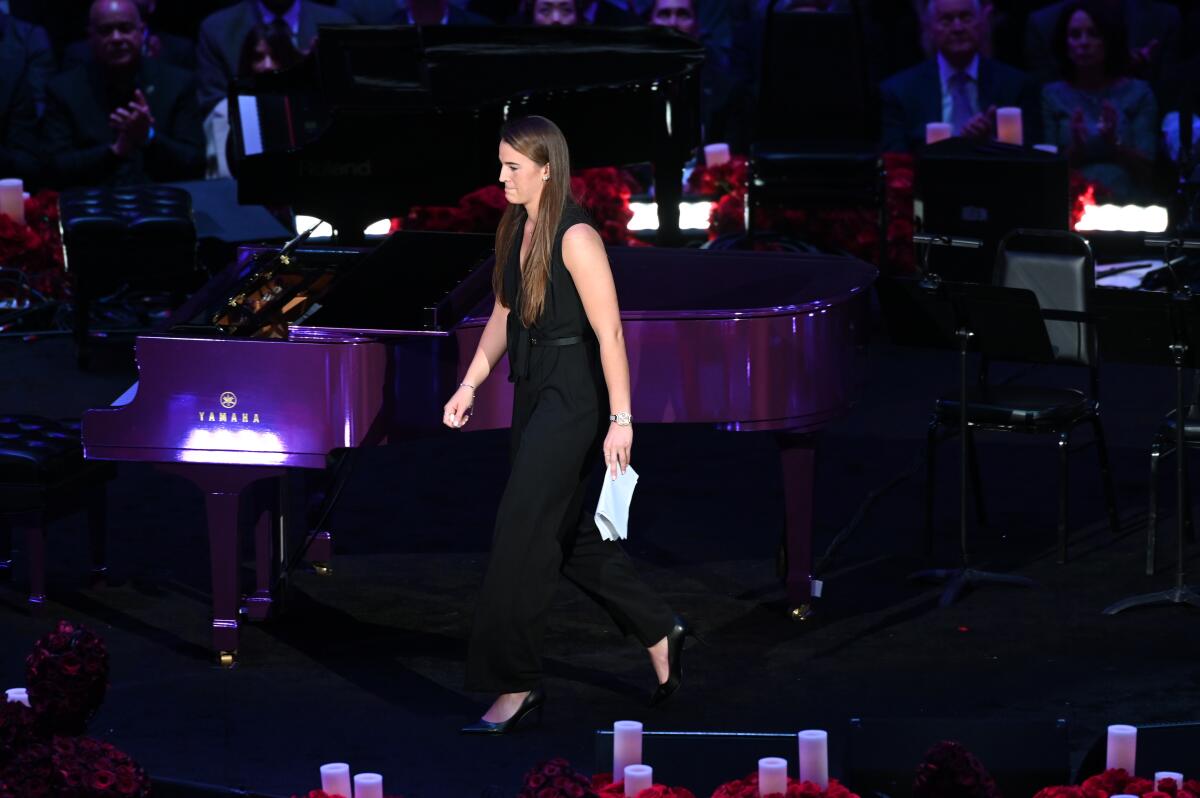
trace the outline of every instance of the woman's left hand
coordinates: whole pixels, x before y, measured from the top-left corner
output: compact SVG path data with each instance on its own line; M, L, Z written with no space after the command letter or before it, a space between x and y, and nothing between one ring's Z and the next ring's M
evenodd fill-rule
M603 445L603 450L606 466L610 473L611 479L615 480L619 473L623 474L629 465L633 438L632 426L622 426L612 422L610 426Z

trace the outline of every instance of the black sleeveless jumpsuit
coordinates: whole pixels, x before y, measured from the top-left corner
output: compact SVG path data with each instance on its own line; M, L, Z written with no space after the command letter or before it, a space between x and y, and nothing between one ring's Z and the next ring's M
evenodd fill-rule
M561 573L599 603L626 634L632 634L647 648L663 638L673 627L674 615L670 607L639 578L618 542L603 541L594 520L594 506L585 500L588 482L598 480L609 410L598 345L562 256L562 236L572 225L591 222L584 211L569 201L556 233L544 311L531 330L520 322L518 299L521 235L516 236L504 273L504 295L509 312L507 334L514 399L511 433L511 473L498 510L490 561L479 599L470 641L466 680L468 689L496 693L532 690L542 679L540 651L549 608Z

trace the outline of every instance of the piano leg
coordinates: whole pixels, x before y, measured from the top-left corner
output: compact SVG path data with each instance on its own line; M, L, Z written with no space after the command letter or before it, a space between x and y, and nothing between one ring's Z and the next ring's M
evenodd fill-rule
M276 584L278 576L275 564L278 547L275 538L276 522L278 515L277 490L264 490L259 486L257 500L251 511L254 519L255 579L255 591L246 598L245 607L248 621L265 621L271 615ZM267 488L276 488L276 480L266 483Z
M205 496L209 535L212 587L212 641L219 663L226 667L235 665L239 640L239 618L241 606L239 528L242 517L244 495L255 482L282 476L284 469L259 466L231 466L179 463L160 465L162 470L185 477L198 486Z
M675 156L661 156L654 161L654 187L657 206L658 228L656 235L656 245L661 246L679 246L682 242L680 227L679 204L683 198L682 177L683 163Z
M811 575L812 565L813 491L815 471L815 447L813 438L810 434L778 433L776 439L779 449L784 494L785 526L785 583L791 616L797 620L804 620L811 616L814 593Z

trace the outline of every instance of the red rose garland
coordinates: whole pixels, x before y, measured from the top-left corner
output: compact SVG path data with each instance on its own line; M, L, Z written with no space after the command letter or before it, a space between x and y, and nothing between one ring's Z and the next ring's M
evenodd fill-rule
M612 782L612 777L610 773L600 773L593 776L592 781L592 787L600 798L624 798L624 781ZM660 784L653 784L652 786L637 792L634 798L695 798L694 793L683 787L672 787Z
M762 798L772 798L777 795L781 798L860 798L835 779L830 779L827 788L823 790L817 785L811 782L788 778L786 793L773 793ZM754 772L742 779L723 784L714 791L711 798L759 798L758 783L758 774Z
M108 653L103 641L91 631L60 620L55 630L39 639L26 660L26 674L29 698L40 724L53 733L77 735L83 733L87 723L102 704L108 685Z
M1183 785L1177 785L1173 779L1164 779L1156 786L1151 780L1131 775L1123 769L1111 769L1088 778L1080 785L1060 785L1043 788L1033 798L1108 798L1113 795L1127 794L1141 796L1141 798L1200 798L1200 781L1193 779L1186 779Z
M25 224L20 224L6 215L0 214L0 267L14 268L23 272L33 289L51 299L64 299L70 295L69 283L63 268L63 253L59 228L58 197L56 192L44 191L25 200ZM12 299L10 286L4 285L0 290L0 299Z
M912 798L1003 798L994 780L977 757L960 743L949 741L944 741L936 744L927 752L917 771L912 790Z

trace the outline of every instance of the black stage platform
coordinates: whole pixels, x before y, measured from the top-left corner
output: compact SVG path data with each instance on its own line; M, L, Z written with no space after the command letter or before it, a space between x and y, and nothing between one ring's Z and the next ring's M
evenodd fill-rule
M564 584L550 620L546 648L549 695L545 726L500 739L462 738L456 729L483 710L486 698L461 691L465 642L506 466L505 433L461 434L371 451L358 469L335 519L339 552L332 577L300 574L286 618L244 632L241 665L222 671L208 660L208 557L199 496L186 483L139 466L123 468L110 493L113 585L103 590L82 589L87 551L81 519L51 530L50 604L41 620L28 617L19 583L0 591L0 687L21 684L24 652L57 615L78 619L106 637L112 651L112 688L91 733L120 745L155 775L288 795L319 786L317 765L335 759L384 774L387 791L408 796L512 795L524 770L538 760L562 754L590 773L594 765L593 730L632 717L650 728L781 731L824 726L836 741L851 716L1069 721L1075 763L1105 725L1200 718L1200 670L1196 668L1198 614L1183 607L1159 607L1104 617L1100 610L1120 597L1169 586L1173 516L1162 518L1160 575L1143 576L1148 448L1155 426L1172 402L1169 372L1113 366L1102 371L1104 412L1126 534L1114 543L1106 526L1093 451L1072 459L1072 563L1055 565L1056 455L1053 439L1007 435L978 439L992 526L973 535L981 566L1033 577L1035 589L981 588L948 609L936 609L940 586L910 583L905 576L927 562L917 553L923 519L919 477L896 488L870 513L829 576L819 618L801 625L788 620L774 569L781 523L776 450L768 438L700 429L638 428L633 461L642 475L629 547L649 581L698 627L708 643L687 648L684 690L661 712L643 708L654 679L648 661L584 596ZM822 439L817 486L818 551L849 520L866 495L912 464L920 452L933 395L956 384L954 356L897 349L877 340L859 405ZM78 374L67 338L0 343L0 410L67 417L112 400L131 380L131 366L97 358L98 373ZM948 446L940 455L938 563L953 564L956 551L956 457ZM1174 506L1164 478L1162 507Z

